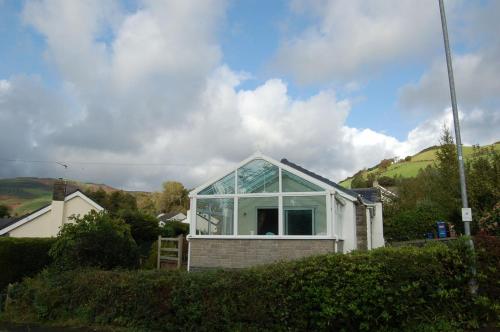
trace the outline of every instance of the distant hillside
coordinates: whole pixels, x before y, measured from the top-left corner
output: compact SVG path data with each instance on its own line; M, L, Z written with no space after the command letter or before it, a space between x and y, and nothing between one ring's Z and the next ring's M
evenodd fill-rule
M409 161L401 160L392 164L384 170L378 165L367 169L364 173L365 180L369 174L378 174L379 177L385 176L393 178L397 176L404 178L411 178L416 176L420 170L436 162L436 152L438 149L437 145L425 149L414 155L413 155ZM463 151L465 160L471 158L473 150L472 146L463 146ZM353 177L350 177L340 182L340 185L350 189ZM496 151L500 151L500 141L489 145L481 147L484 148L493 146Z
M35 210L51 202L54 179L48 178L18 177L20 178L14 178L0 179L0 203L9 206L13 215L22 215ZM89 189L94 190L101 188L107 192L119 190L104 184L85 183L76 181L68 180L68 185L74 188L78 188L84 191Z

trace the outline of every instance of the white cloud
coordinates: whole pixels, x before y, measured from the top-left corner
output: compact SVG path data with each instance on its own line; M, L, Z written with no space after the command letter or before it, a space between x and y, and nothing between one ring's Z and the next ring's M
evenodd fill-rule
M272 78L253 89L242 89L240 85L249 74L235 72L221 63L221 51L216 39L219 22L224 13L225 4L217 1L146 1L135 12L129 13L112 2L37 1L27 3L23 19L47 39L47 60L58 70L65 89L57 93L47 88L36 77L0 79L0 139L4 141L17 137L13 144L1 146L1 154L13 158L111 163L113 165L80 163L72 163L64 176L89 181L100 182L131 189L158 189L162 180L175 179L193 187L258 150L275 158L285 157L325 176L339 181L359 169L396 155L405 156L437 142L442 120L439 115L413 130L405 141L365 128L355 128L345 125L351 109L351 100L338 98L334 90L323 90L305 99L291 97L284 79ZM377 64L409 52L401 29L410 29L410 36L417 30L428 34L426 9L415 8L415 3L370 4L362 7L357 3L340 16L334 9L345 3L330 2L327 7L321 24L291 43L290 47L309 40L309 36L322 47L333 41L339 58L333 64L322 54L315 66L305 61L303 70L310 68L315 75L337 73L348 76L366 64ZM61 176L59 166L15 164L0 170L0 176L24 175ZM498 123L498 117L481 107L464 117L465 123L476 123L475 127L464 126L465 133L479 131L484 122ZM333 35L352 28L351 20L359 18L360 27L353 30L352 36L331 39ZM414 9L423 26L405 27L403 23ZM423 47L428 43L415 34L414 43ZM144 163L150 166L124 166L131 163ZM352 90L357 88L357 80L350 80Z
M439 8L436 1L363 1L359 0L314 1L297 0L292 3L292 9L299 15L311 15L316 22L308 26L300 35L287 38L278 52L274 63L285 72L290 72L299 83L313 83L342 80L360 76L365 77L387 65L404 59L407 64L427 53L441 41L440 34Z

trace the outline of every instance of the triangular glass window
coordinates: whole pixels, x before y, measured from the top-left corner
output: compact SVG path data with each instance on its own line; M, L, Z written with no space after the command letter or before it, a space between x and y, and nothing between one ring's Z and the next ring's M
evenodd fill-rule
M325 189L302 178L296 175L282 169L282 182L283 192L312 192L325 191Z
M244 166L238 169L238 193L271 193L279 191L279 168L276 166L262 159L255 159Z
M235 172L232 172L232 173L226 176L220 180L207 187L198 193L200 195L211 195L230 194L234 194L235 192Z

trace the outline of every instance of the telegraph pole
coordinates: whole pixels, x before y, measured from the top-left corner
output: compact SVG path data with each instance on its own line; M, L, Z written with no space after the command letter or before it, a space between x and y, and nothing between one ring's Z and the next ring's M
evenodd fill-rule
M443 0L439 0L439 4L445 51L447 66L450 92L453 116L454 124L455 138L457 147L457 151L461 191L462 207L462 220L464 223L464 229L465 235L469 237L469 244L472 251L475 249L471 238L470 223L472 220L472 215L471 210L468 205L464 164L461 138L458 112L457 107L455 87L452 63L447 27L445 11ZM476 290L476 284L474 278L471 282L471 290L474 294ZM474 266L472 266L472 272L475 276L476 271Z

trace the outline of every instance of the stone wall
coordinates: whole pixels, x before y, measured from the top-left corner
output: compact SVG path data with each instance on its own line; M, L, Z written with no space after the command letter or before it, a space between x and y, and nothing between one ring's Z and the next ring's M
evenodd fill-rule
M192 238L189 240L190 246L190 270L198 270L210 268L243 268L263 264L270 263L281 260L291 260L313 255L335 252L335 239L227 239L200 239Z
M366 207L360 204L356 204L356 228L357 250L368 250L367 231L367 226Z

